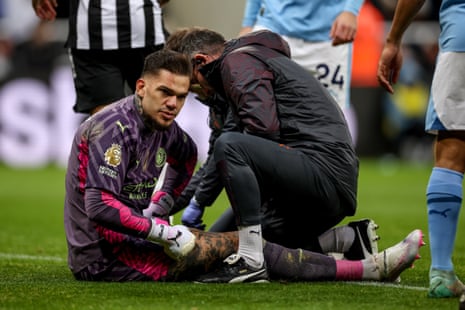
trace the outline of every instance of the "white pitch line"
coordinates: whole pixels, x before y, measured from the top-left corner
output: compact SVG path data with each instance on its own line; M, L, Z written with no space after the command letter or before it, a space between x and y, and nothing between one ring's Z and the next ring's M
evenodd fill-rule
M354 285L366 286L370 286L387 287L403 289L414 290L422 291L426 291L429 289L426 287L422 287L405 285L392 283L369 281L363 282L358 281L354 282L345 282L350 285L356 284Z
M21 254L1 253L0 254L0 259L5 259L24 260L35 260L50 261L63 262L64 260L63 258L55 256L40 256Z

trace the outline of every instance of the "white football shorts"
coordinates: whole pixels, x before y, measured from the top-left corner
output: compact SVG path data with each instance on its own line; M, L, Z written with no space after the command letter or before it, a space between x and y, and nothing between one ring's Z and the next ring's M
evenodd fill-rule
M431 92L427 111L425 125L425 131L432 134L436 134L440 130L465 130L465 52L440 52L438 55L431 88Z
M352 44L342 44L337 46L333 46L330 40L322 42L310 42L295 37L281 36L288 42L291 52L291 58L299 64L310 71L328 90L336 100L338 104L343 110L350 105L351 64L352 54ZM261 26L254 26L253 31L267 29Z

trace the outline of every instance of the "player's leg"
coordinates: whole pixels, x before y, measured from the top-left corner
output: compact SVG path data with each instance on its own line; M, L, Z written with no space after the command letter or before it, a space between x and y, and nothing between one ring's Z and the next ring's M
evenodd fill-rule
M74 84L76 92L76 102L73 108L75 112L93 114L104 106L117 100L122 98L126 95L124 91L124 81L121 73L118 67L114 65L115 51L82 50L70 49L69 52L73 73Z
M211 233L193 229L191 230L196 237L196 245L186 256L178 260L173 259L167 254L162 246L146 240L126 236L125 240L112 239L107 242L104 248L104 257L95 261L86 268L74 274L76 279L86 281L104 281L115 282L138 281L184 281L193 280L201 275L211 271L228 256L237 250L238 239L237 232L221 233Z
M337 280L346 281L354 280L355 281L365 280L386 281L390 282L395 281L400 274L406 269L412 266L413 262L419 257L419 248L424 245L421 230L415 230L408 235L404 240L380 253L368 256L366 259L353 261L343 260L337 260L329 256L299 249L287 249L275 244L266 243L265 250L265 255L271 278L284 280L307 281Z
M196 280L208 282L215 282L213 277L208 275L209 271L218 274L215 270L224 258L228 257L238 249L238 232L216 233L192 230L196 237L196 246L186 257L178 261L173 260L163 252L163 247L147 241L136 238L130 238L124 242L115 244L113 249L107 248L109 252L107 256L74 275L78 280L123 282L128 281L177 281ZM414 260L419 257L419 249L423 244L421 231L417 230L411 233L401 242L380 253L363 260L355 261L336 260L330 256L299 249L291 249L269 242L264 242L264 253L270 275L277 280L299 281L366 280L391 281L413 264ZM206 278L202 275L208 274Z
M187 256L180 260L172 264L168 273L168 278L170 281L185 280L193 280L204 274L211 272L226 258L237 251L238 245L238 233L236 232L217 233L211 232L207 232L195 229L190 229L196 237L196 244L193 250L187 254Z
M290 249L277 244L265 241L264 244L264 255L268 271L270 278L274 280L299 281L359 281L363 280L374 281L385 281L390 282L395 281L404 270L412 266L414 261L419 257L419 248L424 245L422 232L419 230L415 230L408 235L404 240L380 253L370 256L365 259L356 261L338 260L330 256L301 249ZM227 270L219 265L218 269L209 274L198 277L196 281L207 283L219 283L224 282L224 277L223 273ZM229 257L222 263L225 265L231 264ZM216 233L209 233L217 235Z
M435 165L431 173L427 189L427 200L428 222L431 255L430 278L430 286L428 296L437 298L459 296L465 287L455 274L452 259L456 236L457 228L462 201L463 165L465 162L465 132L439 132L435 146ZM462 158L462 167L451 167L458 158Z
M146 56L150 54L163 48L163 44L154 46L142 48L136 48L120 49L115 52L117 58L114 65L118 67L122 75L123 81L127 83L127 85L132 92L134 92L136 85L136 80L140 78L143 68Z
M101 281L116 282L139 281L166 281L170 279L167 275L169 268L175 261L164 252L163 246L142 239L127 236L121 240L121 233L115 238L100 241L102 256L97 256L95 261L82 270L74 273L75 279L85 281ZM104 236L110 236L109 234Z
M353 260L357 260L365 258L369 255L378 253L378 243L379 237L376 232L378 225L371 219L360 219L362 220L352 221L345 225L335 227L331 229L319 236L319 242L323 250L323 253L339 253L346 259Z
M465 57L464 53L444 52L439 54L433 79L431 91L431 96L427 112L425 130L431 133L437 133L434 149L435 162L429 180L426 193L427 199L428 225L431 256L429 297L448 297L457 296L463 291L464 287L455 274L452 262L452 257L455 241L459 215L462 203L463 179L465 168L465 96L463 89L465 78L462 73L465 68Z

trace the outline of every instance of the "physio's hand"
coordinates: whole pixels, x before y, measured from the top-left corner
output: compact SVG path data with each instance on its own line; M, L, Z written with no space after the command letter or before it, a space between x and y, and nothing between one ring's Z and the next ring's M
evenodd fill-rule
M184 211L181 220L184 225L189 227L196 228L202 230L204 230L206 225L204 224L203 223L202 218L204 211L204 207L199 206L195 201L193 198L191 201Z
M174 205L174 201L170 194L165 192L159 191L152 196L151 201L148 208L144 209L143 212L144 216L151 218L155 217L163 219L168 221L170 211L173 205Z

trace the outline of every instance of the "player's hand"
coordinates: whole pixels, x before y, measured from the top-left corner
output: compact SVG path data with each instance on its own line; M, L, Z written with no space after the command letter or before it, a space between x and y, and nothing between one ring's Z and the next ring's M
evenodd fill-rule
M191 201L184 211L181 220L184 225L189 227L196 228L202 230L204 230L206 225L203 223L202 219L204 212L204 207L199 206L197 202L193 199Z
M148 208L144 209L143 212L144 216L151 218L155 217L160 218L164 220L168 220L170 211L171 211L173 204L174 206L174 201L170 194L165 192L159 191L152 196L151 201Z
M402 65L403 57L401 49L400 44L396 44L387 42L384 47L382 51L378 65L377 74L377 78L380 85L392 94L394 93L393 84L397 83L399 77L400 71Z
M32 5L34 10L36 14L40 19L52 21L56 18L56 14L57 0L32 0Z
M344 11L340 14L335 20L332 25L330 32L330 36L332 39L332 45L337 45L352 42L355 38L356 33L357 29L357 17L353 13Z

